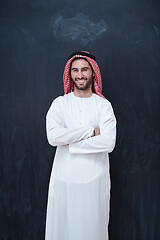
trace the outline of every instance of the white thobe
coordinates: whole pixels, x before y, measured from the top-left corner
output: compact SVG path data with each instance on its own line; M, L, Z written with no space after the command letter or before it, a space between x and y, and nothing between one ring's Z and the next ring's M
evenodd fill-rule
M88 98L84 98L76 97L73 92L56 98L53 102L47 114L46 120L47 136L49 143L53 146L57 146L56 152L50 179L48 198L46 224L46 233L45 240L108 240L108 235L109 207L110 189L109 162L108 153L112 151L115 145L116 131L116 121L112 107L109 101L95 94ZM100 128L100 135L91 138L94 128Z

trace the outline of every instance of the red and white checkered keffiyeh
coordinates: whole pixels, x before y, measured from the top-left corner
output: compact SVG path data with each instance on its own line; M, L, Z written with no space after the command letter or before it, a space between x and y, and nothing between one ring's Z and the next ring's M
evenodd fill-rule
M71 81L70 74L70 66L73 59L77 57L80 57L88 60L88 61L92 67L95 74L95 76L93 84L93 92L100 96L100 97L105 98L102 94L102 82L100 70L98 65L96 61L93 59L87 56L82 55L78 54L79 55L75 55L68 60L65 66L63 77L64 87L64 94L67 94L73 91L73 82ZM84 52L89 54L89 52L85 52L84 50Z

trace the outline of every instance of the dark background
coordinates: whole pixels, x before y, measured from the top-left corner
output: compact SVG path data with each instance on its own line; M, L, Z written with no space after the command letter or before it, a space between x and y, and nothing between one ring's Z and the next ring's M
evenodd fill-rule
M67 57L74 51L81 50L87 50L95 54L102 73L103 85L103 93L113 106L118 123L118 131L116 147L110 157L112 186L111 193L111 206L109 230L110 240L160 240L160 210L159 206L160 194L160 90L160 2L155 0L100 0L96 1L86 0L77 1L73 0L48 0L44 1L40 0L5 0L0 2L0 54L1 58L0 63L0 220L0 240L44 240L46 209L49 178L55 149L48 145L45 129L45 117L52 100L63 93L63 87L62 76Z

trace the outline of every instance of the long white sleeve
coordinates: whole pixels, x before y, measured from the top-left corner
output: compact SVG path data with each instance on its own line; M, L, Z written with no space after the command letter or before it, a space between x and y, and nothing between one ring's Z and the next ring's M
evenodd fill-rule
M46 119L46 128L48 141L50 145L54 146L65 145L74 143L83 139L85 139L91 136L93 132L94 128L92 127L85 127L71 128L67 128L64 126L63 115L63 111L62 107L63 102L62 101L62 97L58 97L58 98L54 100L47 114Z
M101 113L100 133L100 135L83 140L69 145L69 152L73 154L85 154L89 153L108 152L112 152L114 148L115 144L116 134L116 121L111 104L109 103L104 107L102 112Z

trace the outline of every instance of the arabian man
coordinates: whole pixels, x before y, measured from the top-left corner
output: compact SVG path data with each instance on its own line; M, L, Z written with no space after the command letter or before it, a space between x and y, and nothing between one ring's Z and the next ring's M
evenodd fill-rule
M51 105L46 116L46 126L48 142L52 146L57 146L52 170L50 178L48 197L45 240L108 240L109 205L110 191L109 154L114 149L116 137L116 120L111 104L102 94L102 83L100 71L95 57L88 52L84 51L74 53L69 57L64 70L63 80L64 82L64 95L56 98Z

